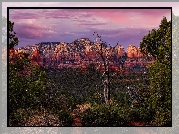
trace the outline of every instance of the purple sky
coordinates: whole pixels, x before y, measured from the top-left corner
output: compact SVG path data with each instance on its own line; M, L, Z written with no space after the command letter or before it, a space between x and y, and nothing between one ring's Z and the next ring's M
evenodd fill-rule
M10 9L9 14L9 20L15 22L14 29L19 39L19 43L18 47L22 47L35 44L42 42L66 42L70 43L76 39L85 37L86 38L90 38L91 41L95 41L94 40L93 32L97 32L101 35L103 40L108 42L114 46L119 40L119 44L124 46L125 50L130 43L138 47L143 37L152 29L158 27L164 15L169 21L171 18L171 9Z

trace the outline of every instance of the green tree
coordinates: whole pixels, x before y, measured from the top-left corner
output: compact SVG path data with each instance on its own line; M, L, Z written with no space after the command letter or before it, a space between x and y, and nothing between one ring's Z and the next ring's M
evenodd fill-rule
M172 111L172 119L173 117L172 124L172 128L165 128L167 129L160 128L156 129L159 131L156 133L173 133L177 132L178 129L179 119L178 113L179 109L178 101L179 95L179 89L178 91L179 83L179 59L178 61L179 53L179 16L174 15L173 11L172 13L172 84L173 82L172 87L172 106L173 104Z
M141 52L148 56L152 56L154 59L159 61L159 62L167 60L167 61L171 59L171 21L168 22L166 18L167 17L164 17L159 26L159 29L153 29L145 36L140 44Z
M12 51L9 51L11 56L9 56L9 84L8 82L9 88L8 90L9 94L8 98L9 106L8 104L9 108L10 116L9 114L10 120L10 124L8 125L17 125L17 119L20 122L15 116L15 112L16 113L18 109L25 109L31 107L35 107L43 102L45 98L45 93L47 88L46 81L47 80L46 73L38 68L38 66L31 65L31 61L28 56L30 55L26 53L16 53ZM14 48L14 46L18 45L18 38L14 35L17 33L13 32L13 25L15 24L10 21L9 22L9 41L10 39L9 46L9 50ZM16 122L14 122L14 117L15 119Z
M158 29L152 29L149 33L149 34L145 36L140 44L141 51L150 58L151 55L154 59L154 61L149 67L150 78L149 79L150 83L149 87L150 89L149 96L147 99L148 107L149 105L148 109L152 110L155 114L152 123L154 125L160 126L171 125L171 109L172 111L171 102L171 93L172 89L171 84L171 36L171 21L167 21L166 17L164 17L161 22Z
M14 46L17 46L19 41L18 40L17 36L16 38L16 34L13 30L14 24L14 22L9 21L9 46L10 50L12 48L14 48Z

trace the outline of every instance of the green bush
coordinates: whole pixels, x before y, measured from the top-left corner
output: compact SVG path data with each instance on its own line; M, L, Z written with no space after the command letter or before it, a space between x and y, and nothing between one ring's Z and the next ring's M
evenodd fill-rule
M25 116L21 113L23 112L13 112L15 113L11 113L9 116L9 124L7 125L12 126L23 126L24 122L23 124Z
M110 105L102 104L101 105L97 105L91 106L93 107L89 109L83 113L82 113L80 117L82 122L83 126L97 126L95 127L104 126L128 126L129 124L130 118L129 120L128 111L127 113L126 109L121 108L114 105Z
M130 109L129 112L130 119L133 121L142 122L150 124L150 123L154 118L154 111L151 110L143 107L134 107Z
M145 36L140 44L141 52L149 56L149 55L153 57L155 59L153 63L149 66L149 72L150 76L149 81L149 87L150 89L148 93L149 93L146 103L153 112L154 110L154 117L153 121L151 121L152 125L159 126L168 126L169 123L171 127L171 120L172 116L171 115L172 105L171 101L172 89L171 79L172 75L171 74L171 70L172 66L171 61L172 50L171 45L172 47L171 40L171 21L167 21L166 17L164 17L161 22L158 29L153 29Z
M34 69L36 70L31 69L32 73L30 74L19 77L17 71L12 68L16 65L14 65L10 64L10 69L9 73L10 77L9 78L9 111L11 112L20 108L26 108L38 105L39 104L40 104L43 99L45 95L46 85L46 76L45 72L41 71L36 68Z
M70 112L67 110L60 110L58 114L59 116L59 120L61 121L61 125L64 126L72 126L73 122L73 117L72 117Z
M88 101L95 104L100 104L104 103L104 100L103 93L99 91L95 91L97 92L93 93L93 95L88 98Z

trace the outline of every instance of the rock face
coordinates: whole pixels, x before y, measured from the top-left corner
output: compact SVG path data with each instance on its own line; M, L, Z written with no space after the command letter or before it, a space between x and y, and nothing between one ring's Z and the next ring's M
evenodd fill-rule
M35 49L32 55L32 60L37 61L37 63L40 59L40 52L37 48L36 51Z
M58 45L57 46L58 53L66 55L68 51L67 43L63 42L62 42Z
M117 56L120 57L125 56L125 52L126 53L123 46L119 45L117 48Z
M138 55L136 56L141 57L145 56L141 53L140 48L139 46L138 49Z
M33 52L31 59L31 64L36 65L40 67L44 66L43 65L43 62L41 57L40 54L40 50L39 49L35 49Z
M127 49L127 54L128 58L140 58L144 56L141 52L140 49L140 47L137 47L131 44L130 44Z
M12 47L9 51L9 59L10 61L15 53L14 47L13 49Z
M100 57L99 56L95 51L91 51L87 52L87 53L84 60L90 61L91 60L96 60Z
M87 44L86 47L85 53L88 54L86 53L90 52L90 44Z
M36 44L32 46L28 46L24 48L21 48L17 51L22 51L27 52L31 55L32 61L37 62L38 66L41 61L43 66L52 67L57 67L67 65L70 63L72 65L78 65L87 64L92 62L96 62L102 59L101 58L96 52L94 49L95 48L99 50L100 48L100 44L96 42L92 42L87 38L81 38L76 40L71 43L61 42L48 42ZM123 46L119 44L114 50L114 54L109 51L109 55L113 54L111 60L110 58L111 63L115 66L116 65L121 66L130 64L133 62L133 64L138 64L134 62L143 62L143 55L140 51L140 48L130 44L128 47L126 53ZM110 50L109 47L105 50ZM133 61L134 60L135 60L137 61Z
M137 47L131 44L130 44L127 49L127 56L130 58L137 58L138 56L138 51Z

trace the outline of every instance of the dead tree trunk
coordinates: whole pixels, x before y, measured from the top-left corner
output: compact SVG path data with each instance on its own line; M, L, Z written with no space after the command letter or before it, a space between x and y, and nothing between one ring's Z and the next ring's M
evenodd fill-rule
M104 95L105 102L107 102L108 99L107 94L107 83L106 85L105 80L103 84L104 86L104 93L103 91Z
M108 104L109 104L110 100L110 79L109 64L109 56L107 53L106 56L107 56L106 59L102 53L99 53L102 59L104 66L104 75L103 73L104 77L103 83L104 91L104 95L105 103Z
M97 38L100 39L99 48L96 44L95 48L94 48L98 55L101 57L102 61L102 65L104 65L104 72L103 74L104 76L102 81L104 89L104 97L106 104L110 104L110 98L111 100L110 95L111 90L110 83L111 79L110 78L109 66L110 66L109 62L111 59L111 57L114 52L114 50L118 44L117 42L117 45L115 47L111 47L111 45L109 49L107 48L105 42L104 44L102 40L101 39L101 35L100 37L97 33ZM100 64L101 66L101 63Z

